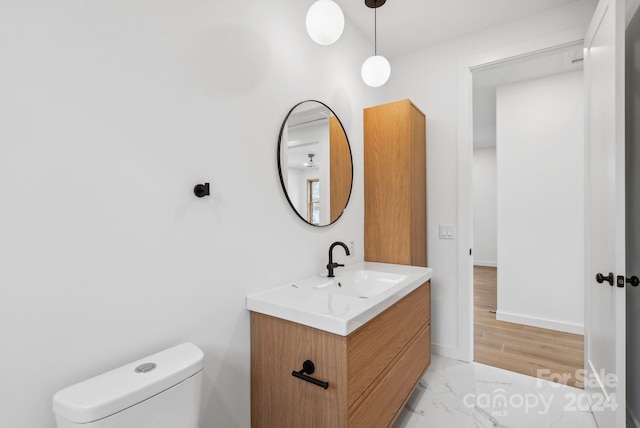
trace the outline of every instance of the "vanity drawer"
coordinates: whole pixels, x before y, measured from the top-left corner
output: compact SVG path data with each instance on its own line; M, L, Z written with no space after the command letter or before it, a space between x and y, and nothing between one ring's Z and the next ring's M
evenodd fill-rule
M346 372L344 362L346 358L346 337L340 336L288 321L253 312L251 312L251 386L252 428L271 428L275 427L290 428L304 427L309 428L346 428L347 411L346 400ZM301 371L304 360L311 360L316 367L312 377L329 383L328 390L292 376L292 371Z
M430 364L430 326L427 325L413 338L408 346L390 368L369 392L365 398L350 412L348 428L357 428L386 427L391 424L421 377Z
M348 336L347 372L348 376L347 399L349 408L357 406L367 390L384 371L415 335L429 323L430 311L430 282L426 282L394 305Z

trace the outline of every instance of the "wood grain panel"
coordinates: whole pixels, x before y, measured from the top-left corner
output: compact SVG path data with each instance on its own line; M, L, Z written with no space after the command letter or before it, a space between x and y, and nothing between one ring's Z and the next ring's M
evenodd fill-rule
M356 331L348 336L348 355L347 360L348 382L348 389L347 398L349 407L356 405L358 400L401 351L415 334L429 323L430 313L430 303L429 282L427 282Z
M364 114L365 240L365 260L369 261L426 266L426 181L425 122L424 115L408 100L395 102L365 109Z
M334 115L329 118L330 138L330 221L333 222L341 215L347 205L350 194L352 180L352 161L349 147L346 135L339 121Z
M411 230L412 237L411 242L411 264L417 266L427 266L426 224L427 226L426 199L426 121L425 116L415 105L411 104L410 115L411 115L412 153L412 192L411 199L412 203Z
M345 427L347 418L346 391L346 337L340 336L269 316L251 312L251 338L252 342L251 369L252 428L295 427L321 428L332 427ZM291 372L301 370L303 362L308 359L314 361L316 372L311 376L330 383L327 390L291 376Z
M393 422L418 381L430 364L430 326L426 326L409 342L404 352L376 384L363 401L351 413L349 417L349 428L388 427Z
M408 146L409 142L409 122L402 119L407 110L405 103L393 103L364 110L365 220L365 260L372 261L407 264L410 257L410 249L407 245L410 241L410 228L407 222L411 217L411 202L408 196L411 186L410 166L411 162Z

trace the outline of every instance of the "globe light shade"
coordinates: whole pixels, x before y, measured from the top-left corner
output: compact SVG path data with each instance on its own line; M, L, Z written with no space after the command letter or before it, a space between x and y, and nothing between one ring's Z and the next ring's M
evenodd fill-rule
M344 15L338 4L331 0L318 0L309 8L306 18L306 25L307 31L312 40L318 44L323 45L329 45L337 41L340 37L344 29Z
M391 73L391 69L389 61L385 57L378 55L374 55L365 60L362 67L361 74L363 80L369 87L379 87L385 84L388 80Z

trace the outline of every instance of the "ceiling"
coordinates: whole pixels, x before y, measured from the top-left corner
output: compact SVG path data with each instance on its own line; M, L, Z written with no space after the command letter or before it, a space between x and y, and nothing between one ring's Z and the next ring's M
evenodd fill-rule
M378 51L381 55L391 58L421 49L421 48L512 21L539 12L574 2L574 0L432 0L387 0L385 4L377 9ZM360 31L371 39L373 52L374 10L367 7L363 0L335 0L341 7L347 20L346 25L355 25Z
M287 158L288 168L300 169L304 170L308 168L309 156L312 153L314 162L317 167L322 159L321 147L320 140L315 137L323 132L318 130L328 129L328 119L332 114L324 105L315 103L305 103L299 106L287 117L288 135L287 147L288 149Z

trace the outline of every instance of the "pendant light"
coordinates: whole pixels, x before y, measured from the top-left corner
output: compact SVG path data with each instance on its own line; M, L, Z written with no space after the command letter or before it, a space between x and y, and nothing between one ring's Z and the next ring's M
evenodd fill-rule
M330 45L337 41L340 37L344 29L344 15L339 5L331 0L317 0L309 9L306 16L306 25L307 31L312 40L318 44L323 45Z
M308 153L309 161L302 164L308 168L317 168L319 167L319 163L318 162L314 162L313 157L316 155L312 153L310 153L309 155Z
M377 54L377 8L385 4L386 0L365 0L366 6L374 9L374 55L366 59L362 66L361 75L363 80L369 87L379 87L385 84L388 80L391 73L391 69L389 61L383 56Z

